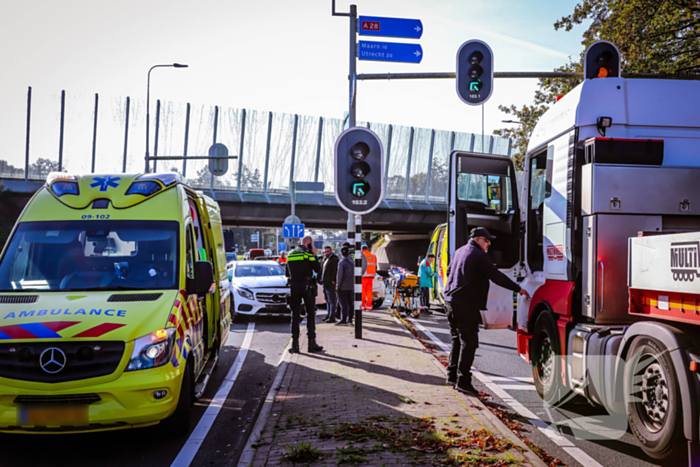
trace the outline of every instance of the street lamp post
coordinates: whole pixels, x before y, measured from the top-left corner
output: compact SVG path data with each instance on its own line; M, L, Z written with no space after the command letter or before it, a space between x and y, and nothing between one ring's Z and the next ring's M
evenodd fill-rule
M170 64L155 65L150 68L148 72L147 79L147 102L146 125L146 141L145 164L145 173L149 173L150 169L149 152L149 141L150 119L150 75L152 70L156 68L163 67L186 68L189 66L185 64L174 63Z

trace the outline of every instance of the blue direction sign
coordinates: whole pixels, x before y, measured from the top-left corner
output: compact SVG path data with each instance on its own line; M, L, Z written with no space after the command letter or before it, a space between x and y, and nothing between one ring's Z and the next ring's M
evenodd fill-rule
M305 224L283 224L283 238L303 238L305 231Z
M421 46L416 44L384 42L364 41L359 41L358 56L359 60L382 61L395 62L420 63L422 59L423 53Z
M409 19L382 17L359 16L357 32L361 35L419 39L423 32L423 26L421 21L416 19Z

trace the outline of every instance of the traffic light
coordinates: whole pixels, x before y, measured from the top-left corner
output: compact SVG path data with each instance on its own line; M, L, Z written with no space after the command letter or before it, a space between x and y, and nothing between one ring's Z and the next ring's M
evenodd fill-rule
M493 90L493 54L491 49L485 42L478 40L470 40L461 45L457 53L456 78L456 87L457 93L461 100L469 105L480 105L487 101L491 95Z
M592 44L586 51L584 58L584 78L588 79L612 77L621 77L621 58L620 53L616 46L608 41L600 40Z
M384 156L382 142L376 134L367 128L359 127L354 127L346 130L338 137L335 147L335 190L336 198L341 207L351 214L365 214L374 210L382 202L384 189L383 183L384 163Z

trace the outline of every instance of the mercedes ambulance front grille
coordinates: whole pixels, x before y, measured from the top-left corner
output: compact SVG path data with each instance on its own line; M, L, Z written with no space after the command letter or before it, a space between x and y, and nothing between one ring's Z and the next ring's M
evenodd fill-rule
M125 342L104 341L88 342L57 342L41 342L6 344L0 344L0 377L18 380L38 382L53 383L80 380L108 375L115 372L123 356L125 347ZM40 357L46 352L43 359Z
M270 303L281 304L286 303L286 293L257 293L256 296L257 300L264 303Z
M24 295L18 296L4 295L0 295L0 304L19 304L34 303L38 300L38 295Z
M152 293L148 294L142 293L136 294L115 294L110 296L107 301L110 302L126 302L149 301L154 301L159 299L162 295L162 293Z
M101 397L98 394L92 393L86 394L56 395L39 396L41 395L21 395L16 397L13 402L19 405L29 404L50 405L87 405L101 401Z

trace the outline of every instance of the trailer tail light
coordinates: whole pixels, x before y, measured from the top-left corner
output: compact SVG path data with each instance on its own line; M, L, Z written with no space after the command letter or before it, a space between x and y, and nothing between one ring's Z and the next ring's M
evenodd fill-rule
M689 370L692 372L696 372L697 370L697 362L693 361L689 363Z

